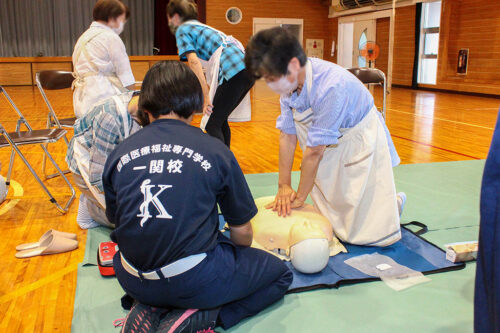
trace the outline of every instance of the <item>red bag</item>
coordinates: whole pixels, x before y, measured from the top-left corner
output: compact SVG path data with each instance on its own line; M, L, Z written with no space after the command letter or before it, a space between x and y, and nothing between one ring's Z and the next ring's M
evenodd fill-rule
M98 249L97 258L99 270L102 276L114 276L115 274L113 267L113 258L118 250L118 245L111 241L106 242L101 242Z

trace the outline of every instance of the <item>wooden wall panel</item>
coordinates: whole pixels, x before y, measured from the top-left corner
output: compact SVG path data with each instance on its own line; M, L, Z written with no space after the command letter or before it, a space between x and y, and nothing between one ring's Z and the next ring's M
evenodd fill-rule
M500 78L498 74L498 59L500 55L500 1L480 2L469 0L442 0L442 11L440 37L440 45L438 65L438 75L436 88L463 91L496 94L500 94ZM467 75L456 75L458 52L460 48L469 48L468 70Z
M328 20L328 36L331 36L329 44L325 44L325 59L336 63L337 61L338 39L338 18L332 18ZM335 52L333 58L331 55L331 45L332 41L335 41Z
M31 73L31 63L0 63L0 85L32 85L33 83Z
M416 5L401 7L396 9L395 22L394 48L393 53L393 70L392 83L400 85L411 86L412 81L414 54L414 47L415 19Z
M35 77L36 73L43 70L51 70L72 71L72 63L70 62L52 62L42 63L34 62L36 63L32 63L32 79L34 84L36 84Z
M0 85L10 86L11 85L31 85L35 84L35 77L37 71L44 70L59 70L72 71L72 66L71 57L4 57L0 59ZM158 61L165 60L179 60L178 56L130 56L132 70L137 81L142 81L146 73L151 66Z
M386 17L384 18L380 18L376 20L376 43L380 46L380 51L379 56L376 61L376 68L381 70L387 75L388 65L389 43L389 36L390 18Z
M248 0L209 0L207 3L207 24L237 38L245 45L251 37L253 32L253 18L285 18L304 19L304 29L303 37L305 46L305 40L309 38L324 39L324 59L331 60L335 59L330 56L331 43L333 38L337 39L336 28L333 36L330 25L334 20L328 20L328 7L324 5L318 0L271 0L263 2ZM237 7L241 9L243 14L242 21L238 24L234 25L227 22L225 18L226 10L231 7Z

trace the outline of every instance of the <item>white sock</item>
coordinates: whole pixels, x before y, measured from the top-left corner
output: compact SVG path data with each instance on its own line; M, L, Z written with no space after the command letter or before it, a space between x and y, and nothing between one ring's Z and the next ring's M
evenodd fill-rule
M397 193L397 200L399 215L401 218L402 212L403 212L406 201L406 195L404 192L401 192Z
M77 219L77 223L80 227L82 229L88 229L93 228L99 226L99 223L98 223L92 219L88 211L87 205L87 201L86 197L82 194L80 196L78 210Z

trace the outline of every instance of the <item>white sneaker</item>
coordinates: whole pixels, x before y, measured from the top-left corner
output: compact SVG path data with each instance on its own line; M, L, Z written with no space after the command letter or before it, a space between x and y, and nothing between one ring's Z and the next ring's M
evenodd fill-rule
M399 215L401 218L402 212L403 212L406 201L407 198L405 193L404 192L400 192L398 193L397 194L397 200Z
M87 206L87 201L86 197L82 194L81 193L79 200L78 212L76 222L77 220L77 223L81 229L87 229L94 228L99 226L99 223L98 223L92 219L88 211Z

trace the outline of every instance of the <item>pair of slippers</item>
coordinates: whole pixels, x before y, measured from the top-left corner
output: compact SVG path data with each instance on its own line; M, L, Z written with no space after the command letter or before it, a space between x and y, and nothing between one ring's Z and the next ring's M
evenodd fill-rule
M78 248L78 243L76 234L72 233L63 232L52 229L42 235L38 242L22 244L16 247L17 252L15 256L18 258L27 258L40 255L45 255L61 253L74 250L74 249Z

